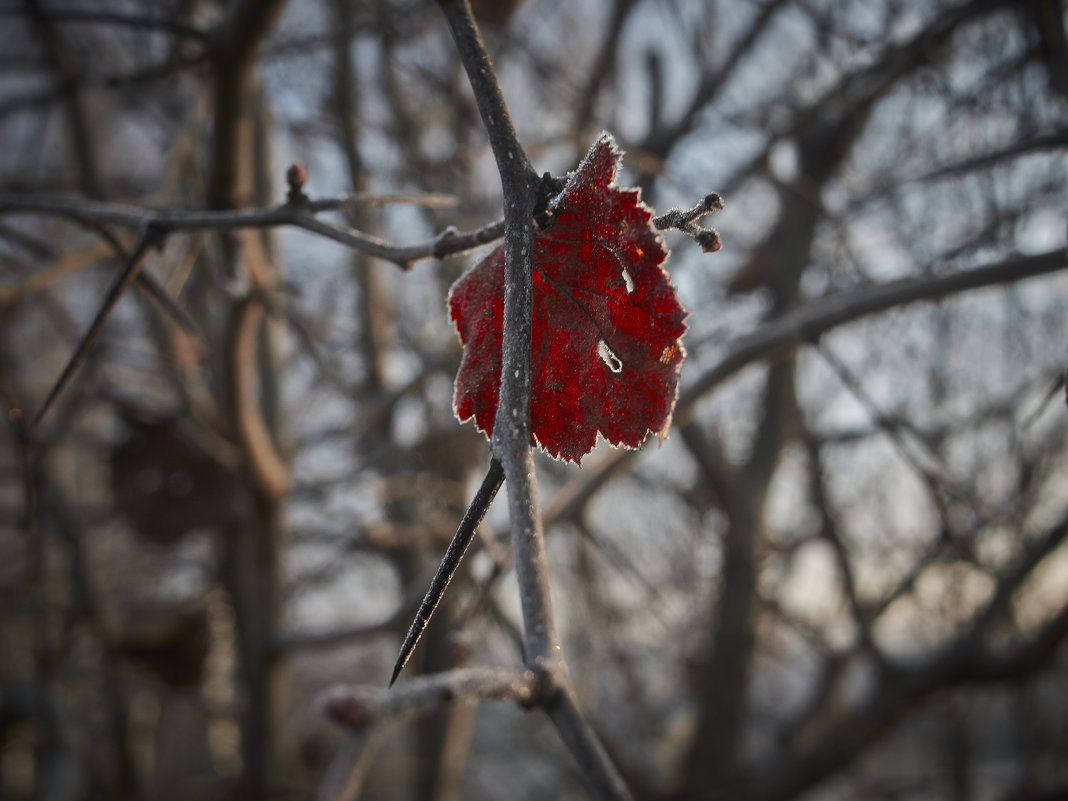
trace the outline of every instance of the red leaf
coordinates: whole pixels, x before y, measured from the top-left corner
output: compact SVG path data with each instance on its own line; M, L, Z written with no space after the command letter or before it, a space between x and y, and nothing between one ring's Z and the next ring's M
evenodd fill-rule
M652 227L650 210L640 201L638 190L618 188L614 177L622 155L609 134L601 135L550 207L551 219L546 228L535 233L533 245L533 282L531 428L535 441L553 457L578 461L595 446L597 433L615 445L638 447L650 432L665 436L677 394L678 374L685 354L681 341L686 313L661 265L667 254L659 233ZM465 350L455 384L454 409L461 422L474 416L477 427L488 436L493 430L500 384L505 251L500 246L452 286L448 306Z

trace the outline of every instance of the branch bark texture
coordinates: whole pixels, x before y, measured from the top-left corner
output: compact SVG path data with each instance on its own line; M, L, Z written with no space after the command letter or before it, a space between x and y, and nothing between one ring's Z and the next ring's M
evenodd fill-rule
M575 705L552 615L542 523L532 454L529 422L533 219L541 184L518 140L487 53L466 0L439 0L473 89L502 180L505 222L505 284L501 386L491 448L504 468L518 581L524 622L524 649L527 666L538 676L541 687L539 698L581 767L590 790L599 799L629 799L629 791Z

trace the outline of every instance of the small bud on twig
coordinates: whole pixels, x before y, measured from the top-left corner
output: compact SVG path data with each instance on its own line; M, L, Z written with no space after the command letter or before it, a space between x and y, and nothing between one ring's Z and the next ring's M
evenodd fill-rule
M303 187L308 177L308 172L306 167L301 161L294 161L289 167L286 172L286 178L288 186L287 201L290 203L299 203L306 202L308 199L303 191Z
M722 243L717 229L699 229L694 236L695 239L705 253L713 253L719 251Z
M705 253L713 253L721 249L721 239L716 229L698 225L697 221L709 214L724 209L723 200L717 192L711 192L689 210L675 208L653 219L653 225L660 230L673 229L678 230L694 239Z
M327 717L335 722L351 728L360 728L368 721L369 711L364 703L353 693L341 687L336 687L323 692L319 697L317 702L319 707Z

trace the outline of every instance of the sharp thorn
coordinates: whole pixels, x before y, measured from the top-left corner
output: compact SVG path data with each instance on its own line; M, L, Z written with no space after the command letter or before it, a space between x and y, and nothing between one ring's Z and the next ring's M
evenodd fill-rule
M498 459L492 458L486 476L463 517L408 631L402 643L389 685L393 686L419 641L433 613L440 602L464 555L504 479L503 469Z

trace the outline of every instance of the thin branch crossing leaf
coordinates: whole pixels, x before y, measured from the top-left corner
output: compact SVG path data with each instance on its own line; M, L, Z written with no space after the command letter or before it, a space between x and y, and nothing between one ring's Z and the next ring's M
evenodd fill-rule
M595 446L598 432L613 445L638 448L650 432L665 437L677 395L678 377L685 352L681 342L687 314L661 265L668 253L637 190L618 187L615 178L622 155L607 132L599 137L560 194L549 205L549 219L534 236L530 415L533 440L552 457L577 462ZM461 422L474 417L477 427L489 437L496 419L501 366L505 250L500 246L455 283L449 295L450 313L465 349L455 385L454 409Z

